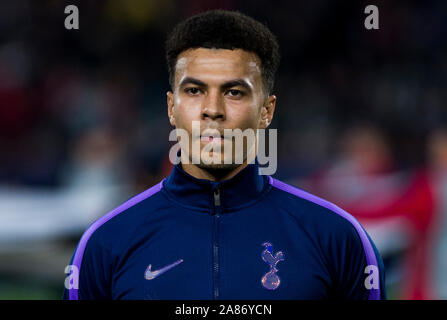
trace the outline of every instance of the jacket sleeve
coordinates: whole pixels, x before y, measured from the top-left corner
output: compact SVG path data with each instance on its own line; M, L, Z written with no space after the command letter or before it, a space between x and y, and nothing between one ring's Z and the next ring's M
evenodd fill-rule
M385 284L385 273L382 259L378 251L370 237L362 227L365 236L364 240L369 241L372 249L369 255L374 255L376 260L374 264L367 261L367 249L361 239L357 231L352 227L343 237L338 245L335 272L336 283L335 294L335 299L350 300L359 300L386 299Z
M111 260L109 250L101 242L100 236L95 232L87 239L82 237L74 253L70 262L69 269L65 269L71 273L66 273L63 296L63 300L101 300L112 299L111 292Z

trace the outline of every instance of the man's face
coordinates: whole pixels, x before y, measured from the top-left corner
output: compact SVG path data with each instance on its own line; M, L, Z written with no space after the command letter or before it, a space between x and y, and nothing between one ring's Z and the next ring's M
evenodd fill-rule
M264 91L261 70L261 63L256 54L242 50L212 49L198 48L184 51L178 57L175 70L175 77L174 92L167 93L168 113L171 124L178 129L184 129L189 135L189 140L187 144L180 141L182 156L187 153L190 162L198 155L191 151L194 143L200 144L201 153L207 144L210 151L210 144L221 144L220 163L206 164L200 161L199 167L208 168L231 168L240 165L233 162L236 154L234 139L224 139L224 129L252 129L256 134L256 129L265 129L272 120L276 99L273 95L267 96ZM193 137L193 121L200 124L200 136ZM243 159L247 159L247 146L244 146ZM231 142L231 152L223 146ZM229 156L231 164L223 164L228 161ZM207 151L211 157L212 152Z

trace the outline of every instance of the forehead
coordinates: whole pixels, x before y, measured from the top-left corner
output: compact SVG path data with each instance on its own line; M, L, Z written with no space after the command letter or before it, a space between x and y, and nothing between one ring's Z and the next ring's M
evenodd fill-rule
M178 56L176 64L175 73L176 83L180 82L183 77L194 77L206 82L221 81L226 81L238 78L246 79L256 85L261 85L261 62L257 55L254 53L239 49L232 50L224 49L216 49L199 48L195 49L189 49L183 52Z

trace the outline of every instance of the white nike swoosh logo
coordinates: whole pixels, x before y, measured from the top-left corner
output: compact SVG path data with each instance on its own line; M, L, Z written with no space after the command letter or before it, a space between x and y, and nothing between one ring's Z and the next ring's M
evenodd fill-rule
M149 265L145 272L145 279L150 280L151 280L155 278L174 267L179 264L183 262L183 259L181 259L173 263L158 270L152 271L151 270L151 265Z

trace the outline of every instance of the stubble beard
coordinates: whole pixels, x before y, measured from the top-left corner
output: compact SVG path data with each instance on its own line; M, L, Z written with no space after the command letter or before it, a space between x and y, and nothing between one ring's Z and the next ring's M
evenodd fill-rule
M206 164L202 162L196 165L201 169L208 171L218 171L216 170L223 171L230 171L235 169L242 165L243 164L236 164L232 163L228 164L223 163L217 164Z

